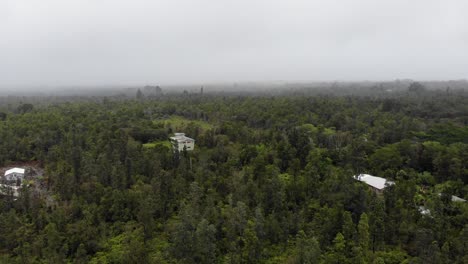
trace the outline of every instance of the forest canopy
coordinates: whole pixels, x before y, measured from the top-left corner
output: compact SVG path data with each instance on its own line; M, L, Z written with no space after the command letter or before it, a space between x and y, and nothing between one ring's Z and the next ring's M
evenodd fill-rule
M19 196L3 195L0 199L0 263L468 263L468 204L451 200L451 196L468 199L468 95L425 90L415 85L410 92L366 95L314 94L245 95L201 94L168 94L149 98L140 92L138 98L102 97L55 102L50 100L0 105L0 167L32 163L44 171L43 175L23 184ZM361 173L372 174L396 182L379 194L352 177ZM196 148L192 151L174 152L168 138L176 132L182 132L195 140Z

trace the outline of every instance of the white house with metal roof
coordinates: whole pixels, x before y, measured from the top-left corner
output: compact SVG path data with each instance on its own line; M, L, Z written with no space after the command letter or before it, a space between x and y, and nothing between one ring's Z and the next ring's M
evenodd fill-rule
M380 177L374 176L367 174L360 174L352 177L357 180L365 183L369 186L377 193L382 193L384 189L388 186L395 184L393 181L388 181L387 179Z
M184 150L185 149L186 151L190 151L194 150L195 144L195 140L186 136L185 137L185 133L175 133L173 137L170 137L171 142L173 146L174 150L178 150L180 152Z
M21 168L13 168L8 170L7 170L4 175L6 181L15 181L20 180L21 182L24 178L25 173L25 169Z

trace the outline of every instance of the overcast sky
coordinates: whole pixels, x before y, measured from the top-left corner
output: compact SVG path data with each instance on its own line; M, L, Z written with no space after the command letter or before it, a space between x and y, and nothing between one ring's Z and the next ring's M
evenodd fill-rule
M248 0L43 0L0 0L0 86L118 85L189 83L286 80L391 80L399 78L410 78L418 80L453 79L468 78L468 0L306 0L302 1Z

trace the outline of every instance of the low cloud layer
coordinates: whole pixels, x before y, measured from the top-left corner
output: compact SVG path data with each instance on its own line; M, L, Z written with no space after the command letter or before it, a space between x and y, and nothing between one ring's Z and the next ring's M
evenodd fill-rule
M468 78L468 23L466 19L468 1L462 0L379 0L311 0L307 1L243 0L170 0L164 1L120 0L4 0L0 2L0 86L121 85L156 83L160 84L283 80L371 80L406 78L431 80Z

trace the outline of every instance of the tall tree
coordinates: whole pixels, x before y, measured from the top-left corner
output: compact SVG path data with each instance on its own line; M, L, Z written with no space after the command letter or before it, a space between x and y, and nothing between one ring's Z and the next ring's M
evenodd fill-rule
M364 214L361 214L360 219L358 225L358 238L359 246L361 247L363 254L365 258L368 256L369 252L370 239L369 228L368 217L366 213L362 213Z

